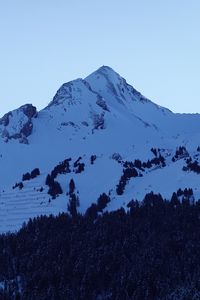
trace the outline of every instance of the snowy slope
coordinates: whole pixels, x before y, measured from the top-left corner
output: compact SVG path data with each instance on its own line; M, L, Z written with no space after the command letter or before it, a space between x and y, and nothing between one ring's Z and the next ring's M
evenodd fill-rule
M178 146L185 146L190 156L198 158L199 152L196 152L200 138L200 115L184 114L175 114L165 108L159 106L147 99L127 83L122 77L109 67L104 66L99 69L84 79L79 79L63 84L47 107L38 112L34 106L27 104L14 111L10 112L0 119L0 232L19 229L23 222L32 217L42 214L56 214L63 211L67 211L69 183L73 177L80 202L79 212L84 212L104 192L110 195L111 201L108 205L109 210L116 209L127 204L132 198L141 200L147 192L153 191L162 193L166 197L171 197L171 194L179 188L193 188L197 200L200 192L199 175L190 171L181 170L185 164L184 158L173 162L172 159ZM166 166L153 166L148 169L138 170L142 177L132 178L127 182L123 195L117 195L116 188L124 169L124 162L139 159L143 162L153 159L154 155L151 151L151 147L163 149L162 154L166 161ZM47 174L50 174L57 164L70 157L70 173L60 174L56 177L64 192L53 200L48 193L48 187L45 183ZM23 182L24 186L20 191L19 187L12 189L16 182L21 182L23 173L30 172L35 168L39 168L41 174L36 178ZM85 166L81 173L77 173L73 163L80 157ZM96 160L91 165L91 155L96 155ZM121 157L121 161L116 161L116 154Z

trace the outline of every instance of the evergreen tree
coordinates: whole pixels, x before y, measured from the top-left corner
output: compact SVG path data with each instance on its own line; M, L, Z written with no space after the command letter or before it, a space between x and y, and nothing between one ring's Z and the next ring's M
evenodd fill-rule
M32 170L30 175L32 179L40 175L40 171L39 168L34 168L36 169Z
M100 195L97 201L97 210L101 212L103 211L103 210L107 205L110 201L110 197L104 193Z
M180 202L176 193L174 192L172 195L171 200L171 204L176 207L176 206L180 204Z
M75 193L74 192L75 188L75 184L73 179L71 179L69 185L69 194Z
M77 208L80 204L79 205L79 200L78 196L77 196L73 193L72 193L69 198L68 210L72 218L74 218L78 215Z

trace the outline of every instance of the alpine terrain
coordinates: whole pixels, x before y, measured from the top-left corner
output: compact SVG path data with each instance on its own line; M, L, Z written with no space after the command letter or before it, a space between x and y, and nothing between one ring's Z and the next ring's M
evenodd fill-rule
M200 114L176 114L152 102L138 92L110 67L103 66L84 79L76 79L61 86L48 106L39 111L31 104L26 104L17 109L7 113L0 120L0 233L13 232L21 228L23 223L34 217L42 215L56 215L60 213L69 211L71 215L95 211L99 214L105 211L114 211L122 207L128 210L132 199L140 201L149 193L161 194L165 199L171 199L172 195L180 199L187 198L190 202L200 199Z

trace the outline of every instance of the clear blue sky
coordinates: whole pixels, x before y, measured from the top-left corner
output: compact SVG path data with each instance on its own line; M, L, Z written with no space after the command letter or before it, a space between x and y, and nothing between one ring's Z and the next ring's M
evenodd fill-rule
M39 108L44 107L50 101L61 84L70 80L80 77L84 77L102 65L108 65L122 75L126 80L147 97L159 104L167 107L176 112L200 112L200 95L199 91L200 71L200 0L194 0L83 0L0 0L0 115L25 103L33 103Z

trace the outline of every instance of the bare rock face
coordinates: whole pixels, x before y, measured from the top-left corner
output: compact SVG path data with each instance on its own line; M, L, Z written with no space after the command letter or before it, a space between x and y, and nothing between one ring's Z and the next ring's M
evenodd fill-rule
M28 141L27 137L31 135L33 128L33 124L32 119L36 117L37 115L37 109L31 104L25 104L19 108L4 115L0 120L0 135L7 143L10 139L14 139L19 140L20 143L25 143L27 145Z
M93 130L104 129L105 129L105 123L104 116L104 112L100 114L97 113L93 111L94 112L90 112L90 116L93 122Z
M31 135L33 127L33 122L32 124L31 119L29 119L24 125L21 130L20 133L24 135L22 136L29 137L27 136Z
M0 125L2 125L6 127L7 125L8 127L9 121L9 117L11 116L12 118L12 112L9 112L5 114L0 120Z
M37 115L37 111L36 107L31 104L26 104L20 107L20 108L26 116L30 119L36 116Z

